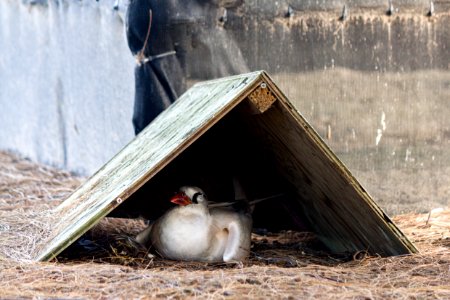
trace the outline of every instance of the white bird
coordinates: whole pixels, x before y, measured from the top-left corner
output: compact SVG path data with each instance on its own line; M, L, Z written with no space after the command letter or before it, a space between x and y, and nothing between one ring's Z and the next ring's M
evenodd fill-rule
M250 213L243 211L236 211L230 207L208 207L208 201L206 195L199 187L185 186L180 188L180 192L171 199L171 202L181 205L168 211L146 229L137 235L136 240L143 245L147 246L152 245L160 255L169 259L189 261L222 262L237 262L245 260L248 256L250 251L252 223L252 218Z

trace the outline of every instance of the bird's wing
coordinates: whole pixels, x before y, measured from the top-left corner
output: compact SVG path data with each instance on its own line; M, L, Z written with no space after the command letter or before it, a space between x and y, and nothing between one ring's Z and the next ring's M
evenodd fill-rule
M213 218L214 225L218 228L226 229L228 235L224 251L223 258L223 262L243 261L249 254L251 241L252 219L250 214L233 212L219 208L211 211L211 214Z
M228 237L225 249L223 256L223 260L226 262L238 260L238 261L243 259L239 259L240 249L240 242L242 238L242 232L240 226L235 222L233 222L228 225L227 230L228 228Z
M234 175L233 180L234 196L234 200L237 201L244 201L248 202L248 198L242 185L241 181L235 176Z
M238 201L233 201L231 202L209 202L208 204L208 208L213 208L226 207L230 207Z
M229 234L226 246L223 257L224 262L241 261L245 260L248 256L250 252L251 238L251 224L252 222L250 217L246 222L232 222L229 225L227 229Z
M243 200L235 200L237 201L225 202L209 202L208 204L208 208L230 207L239 202ZM273 195L271 196L258 199L250 201L248 201L248 205L251 206L252 206L260 202L272 199L281 197L285 195L281 193L279 194Z
M146 247L147 247L150 245L151 241L151 233L154 223L152 223L145 229L138 234L135 239L136 239L137 242Z

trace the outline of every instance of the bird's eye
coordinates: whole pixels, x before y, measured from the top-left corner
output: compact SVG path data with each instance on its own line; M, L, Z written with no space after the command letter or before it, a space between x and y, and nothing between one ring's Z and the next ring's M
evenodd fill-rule
M194 194L192 198L192 202L196 204L198 204L198 201L199 197L203 195L202 193L198 192Z

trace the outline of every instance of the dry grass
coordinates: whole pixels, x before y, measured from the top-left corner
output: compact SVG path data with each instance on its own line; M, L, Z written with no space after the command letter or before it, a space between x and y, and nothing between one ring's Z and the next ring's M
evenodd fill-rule
M26 160L0 152L0 259L30 260L37 246L36 238L45 235L53 222L49 221L51 217L48 212L57 205L72 191L80 184L81 179L72 176L68 173L32 163Z
M149 298L161 297L168 298L306 298L383 299L387 298L404 299L450 299L450 210L434 211L429 215L410 214L394 217L395 221L416 244L422 253L417 255L385 258L369 257L362 253L354 255L331 256L317 249L313 234L287 232L280 235L264 237L255 236L252 255L246 263L239 265L225 264L185 263L164 260L136 246L128 236L144 226L142 222L117 219L107 219L58 257L58 261L39 263L29 261L36 246L35 237L45 233L45 212L55 206L82 181L65 173L40 166L4 153L0 153L0 280L0 298Z

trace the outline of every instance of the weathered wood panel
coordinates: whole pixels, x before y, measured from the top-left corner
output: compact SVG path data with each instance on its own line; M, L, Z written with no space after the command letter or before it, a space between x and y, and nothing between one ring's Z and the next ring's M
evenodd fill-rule
M54 213L60 215L60 221L54 226L54 230L49 240L37 256L35 260L48 260L57 255L137 190L167 164L219 120L248 94L261 75L261 71L248 74L197 84L184 94L170 107L160 115L143 131L59 206Z

